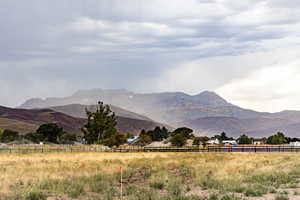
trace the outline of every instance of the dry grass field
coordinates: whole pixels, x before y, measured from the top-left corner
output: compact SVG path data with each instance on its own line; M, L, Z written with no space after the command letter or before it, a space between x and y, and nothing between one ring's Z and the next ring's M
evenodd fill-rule
M0 199L21 199L30 200L47 199L51 200L58 199L62 200L77 199L84 200L99 199L108 200L121 199L120 167L123 167L122 194L122 199L127 200L219 200L262 199L274 199L278 200L295 199L300 199L300 154L292 153L222 153L119 153L48 153L40 154L0 154Z

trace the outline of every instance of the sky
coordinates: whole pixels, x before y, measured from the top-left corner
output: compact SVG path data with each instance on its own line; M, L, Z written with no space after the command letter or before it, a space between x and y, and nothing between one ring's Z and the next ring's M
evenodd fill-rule
M17 106L32 97L55 97L68 96L80 89L102 88L107 89L127 89L136 92L148 92L181 91L190 94L197 94L205 90L215 91L230 102L243 107L263 111L300 110L300 4L296 1L274 0L121 0L27 0L0 0L0 105Z

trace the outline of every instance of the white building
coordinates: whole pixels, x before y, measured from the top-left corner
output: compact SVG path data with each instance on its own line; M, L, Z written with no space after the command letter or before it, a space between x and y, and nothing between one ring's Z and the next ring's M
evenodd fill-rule
M226 146L227 145L235 145L233 146L237 145L237 142L234 140L226 140L222 141L222 144Z
M217 139L212 139L208 141L207 144L212 144L210 145L216 144L220 144L220 141Z
M300 147L300 142L298 141L294 142L290 142L289 145L289 146L294 147Z

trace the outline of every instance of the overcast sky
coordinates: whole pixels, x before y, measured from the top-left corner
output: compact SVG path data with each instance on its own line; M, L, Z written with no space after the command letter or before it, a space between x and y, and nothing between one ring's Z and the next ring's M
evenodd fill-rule
M298 1L276 0L78 0L0 0L0 105L17 106L30 97L68 96L79 89L102 88L123 88L139 92L181 91L191 94L197 94L204 90L213 90L231 102L240 106L263 111L278 111L288 109L300 109L300 5Z

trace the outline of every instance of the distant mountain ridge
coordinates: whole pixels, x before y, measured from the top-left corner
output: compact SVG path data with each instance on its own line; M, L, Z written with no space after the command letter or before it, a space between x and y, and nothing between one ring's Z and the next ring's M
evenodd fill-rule
M199 134L206 133L215 134L225 130L228 134L237 135L242 133L247 133L259 136L260 132L264 134L270 134L270 132L277 130L285 130L288 134L293 135L297 134L295 128L300 121L300 111L284 111L276 113L259 112L249 109L242 108L229 102L214 92L206 91L200 93L196 95L189 95L182 92L145 93L136 93L126 90L115 90L94 89L90 90L82 90L77 92L70 96L59 98L35 99L30 99L20 106L23 108L44 108L64 106L70 104L76 104L91 105L100 100L106 103L119 107L128 111L142 115L154 120L169 124L173 126L182 125L190 126L196 130ZM265 122L269 126L264 126Z
M228 108L234 106L213 92L206 91L194 96L179 92L152 93L146 94L141 94L132 92L125 90L112 90L94 89L92 90L82 90L77 92L70 96L62 98L48 98L44 100L42 99L30 99L20 106L20 108L45 108L68 105L69 104L93 105L100 100L105 103L120 107L127 110L144 115L150 118L167 123L182 121L189 119L194 119L200 117L221 115L220 110L215 108L226 107ZM175 112L180 112L191 109L195 110L195 112L186 112L182 115Z
M42 124L47 123L56 123L60 126L64 128L64 130L70 133L75 133L79 134L82 132L80 130L85 123L87 119L70 116L64 113L55 111L51 109L17 109L4 107L0 106L0 129L10 129L18 131L22 134L36 131L37 127ZM157 126L162 126L164 125L150 120L146 120L130 118L119 116L117 116L117 128L120 132L136 134L140 133L141 129L149 130L154 128Z
M263 118L241 119L230 117L204 117L206 118L201 118L193 120L177 123L177 126L187 126L195 130L202 135L213 135L217 133L225 132L231 136L236 137L240 136L242 134L246 134L252 137L266 137L274 134L279 131L283 132L287 134L291 137L300 137L299 130L294 127L300 127L300 123L289 120L277 118Z

